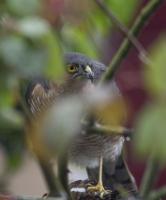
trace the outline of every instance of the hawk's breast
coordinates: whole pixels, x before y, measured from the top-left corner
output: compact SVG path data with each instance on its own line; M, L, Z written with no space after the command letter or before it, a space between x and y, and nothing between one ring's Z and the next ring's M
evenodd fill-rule
M121 136L111 136L105 135L107 136L96 134L92 134L94 135L80 135L73 141L70 154L71 161L75 162L77 164L85 166L94 167L98 165L99 163L99 158L101 155L104 159L108 159L114 162L117 159L121 152L124 140L125 139Z

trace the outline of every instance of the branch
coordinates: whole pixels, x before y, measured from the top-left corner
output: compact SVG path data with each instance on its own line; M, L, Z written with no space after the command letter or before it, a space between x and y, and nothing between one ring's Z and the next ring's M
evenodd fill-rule
M157 173L159 170L159 165L157 161L153 158L151 157L148 162L148 167L147 165L146 170L143 177L140 188L140 195L144 198L146 199L149 194L150 191L154 185L155 182L157 178L157 174L159 173Z
M120 135L125 137L126 138L130 138L133 132L133 130L132 129L128 129L124 127L120 126L106 126L95 123L92 127L89 127L89 128L93 134L93 131L96 135L96 133L103 134L116 135Z
M98 5L105 15L109 18L111 22L113 22L116 27L121 31L132 44L137 50L139 52L140 56L140 58L145 58L141 61L148 63L146 62L150 62L147 56L147 52L146 51L142 45L133 34L129 31L127 27L122 24L119 20L114 14L111 9L109 9L105 3L103 2L105 1L99 0L95 0L96 4Z
M41 198L43 197L39 197L25 196L20 196L6 195L0 195L0 200L45 200L46 198L45 197ZM64 198L56 197L48 197L47 196L47 200L64 200Z
M42 197L44 198L40 197L24 196L20 196L4 195L0 195L0 200L65 200L65 198L51 197L46 197L48 198ZM85 195L82 199L81 196L80 198L76 196L77 197L73 199L81 199L87 200L92 199L90 200L95 200L101 198L98 195L94 196L89 196L86 192ZM134 197L129 198L131 197L128 198L119 198L121 199L117 198L120 200L141 200ZM108 198L104 197L103 200L109 199L111 198Z
M71 199L70 189L69 188L68 173L68 167L67 169L68 163L68 147L67 150L63 152L62 156L60 153L58 160L58 176L61 184L68 197L68 199Z
M101 80L102 83L112 79L120 66L120 65L122 61L125 57L129 51L132 46L131 42L127 37L122 43L118 51L113 58L106 73L103 76ZM132 27L129 32L131 36L132 35L137 36L140 32L142 28L150 17L164 0L151 0L141 11L139 15L136 19Z
M156 200L166 197L166 186L163 187L155 191L152 191L149 195L147 199L148 200Z
M38 160L38 162L42 172L42 174L44 177L46 184L48 188L49 194L49 196L55 197L60 196L60 194L58 185L58 181L55 175L52 164L51 165L50 160L46 159L48 160L44 159L44 160L40 158L36 155Z
M83 121L82 123L83 127L83 131L90 132L90 134L97 134L95 133L103 135L104 134L108 134L113 136L117 135L124 136L126 138L131 138L132 134L134 131L133 129L129 129L122 126L115 126L111 125L107 126L109 125L106 126L98 123L94 123L92 124L87 121Z

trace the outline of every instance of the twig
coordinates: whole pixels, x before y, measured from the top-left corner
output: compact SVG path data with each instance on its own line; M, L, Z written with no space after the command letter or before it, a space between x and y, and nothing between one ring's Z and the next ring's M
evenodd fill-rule
M87 122L88 121L83 121L82 124L84 126L83 129L84 130L88 132L89 130L90 132L90 134L96 133L99 134L104 135L102 134L116 135L120 135L125 137L126 138L131 138L132 134L135 131L132 129L126 128L122 126L116 126L110 125L108 126L97 123L93 123L92 125Z
M133 130L132 129L128 129L124 127L120 126L106 126L98 124L94 124L91 128L90 126L90 130L95 133L103 134L116 135L120 135L125 137L126 138L130 137L128 138L130 138L133 132Z
M130 40L127 37L122 43L118 51L114 57L113 57L112 61L109 66L107 71L103 76L101 80L101 82L105 82L112 79L120 66L120 65L122 61L125 57L129 51L132 45ZM129 32L130 32L131 35L137 36L140 32L142 28L150 17L159 6L165 0L151 0L141 11L137 18L136 19L132 27Z
M59 155L58 164L58 174L59 180L62 186L68 197L67 198L67 199L71 199L69 187L68 176L68 167L67 169L68 161L68 152L63 152L62 156L61 154Z
M122 24L112 11L112 10L108 8L104 2L105 1L99 0L95 0L96 4L98 5L105 15L107 15L111 22L113 22L116 27L125 35L132 44L138 51L141 56L139 57L141 58L145 58L141 60L147 63L147 60L149 63L148 59L149 60L147 56L147 52L146 51L142 45L133 34L129 31L127 27Z
M47 186L49 191L49 194L47 195L54 197L59 197L60 195L59 189L58 186L57 179L54 172L53 167L49 160L47 159L48 160L43 160L38 157L36 158L38 158L38 162L40 167L45 180Z
M158 173L159 169L159 165L157 161L152 157L150 157L148 163L148 167L147 165L146 170L143 177L140 188L140 192L141 198L142 196L145 200L149 194L150 191L154 185L157 178Z
M157 190L151 192L147 198L147 200L158 200L162 198L166 197L166 186L163 186L163 187Z

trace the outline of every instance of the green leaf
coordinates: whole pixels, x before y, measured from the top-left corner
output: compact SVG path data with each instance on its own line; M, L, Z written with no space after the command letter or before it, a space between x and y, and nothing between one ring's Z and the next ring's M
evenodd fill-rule
M126 1L122 0L106 0L106 2L108 6L114 13L118 18L121 21L126 24L131 21L133 15L138 5L139 1L137 0L124 0Z
M7 130L16 129L20 129L21 126L22 128L23 124L23 119L22 117L18 112L11 108L2 108L0 112L0 119L1 123L0 128L1 132Z
M89 14L89 18L88 22L89 24L89 29L91 29L92 33L93 34L95 38L101 36L99 37L104 37L107 33L108 35L108 31L111 30L112 27L110 25L110 19L108 19L108 18L102 11L102 10L97 7L93 12ZM92 28L93 26L93 30Z
M135 146L137 150L140 154L145 156L152 155L157 159L163 162L164 161L165 163L166 159L166 147L165 143L166 139L166 133L165 135L166 125L165 121L166 117L166 108L165 104L154 104L149 106L142 112L142 113L139 117L138 122L137 120L136 131L134 140L135 142Z
M15 99L15 97L17 93L16 88L17 90L17 85L18 83L16 77L12 74L9 75L9 71L7 74L7 72L2 70L0 74L0 98L1 96L0 101L0 109L3 108L12 107Z
M73 96L69 97L66 97L57 102L56 103L56 104L52 106L47 114L44 119L43 122L41 129L44 139L45 142L49 149L50 150L56 153L60 153L64 151L73 139L73 136L74 138L77 133L78 135L81 125L81 120L85 113L86 107L85 105L84 107L84 102L77 96Z
M69 26L65 26L62 33L63 37L67 44L70 51L74 51L83 53L89 56L89 57L96 58L98 57L98 53L96 47L93 42L91 38L89 36L86 30L82 28L81 30L80 27L74 26L76 27Z
M37 76L41 74L44 67L45 67L47 55L45 50L41 48L35 48L28 45L28 44L23 38L14 36L8 36L3 38L2 38L0 42L0 53L5 63L9 66L11 70L21 76L26 76L24 77L31 76Z
M32 38L38 38L46 34L47 34L50 29L50 27L46 20L43 19L38 17L28 17L23 19L18 22L18 28L19 32L23 34L25 36Z
M10 10L15 14L23 16L28 15L32 15L39 11L41 5L39 4L41 3L40 0L7 0L7 4Z
M58 37L57 39L56 35L51 32L48 33L48 34L43 37L43 43L47 49L48 57L47 61L47 65L44 70L45 75L49 77L49 78L56 79L61 79L64 73L64 66L62 53L59 42L58 41Z
M150 63L148 66L145 66L144 76L145 78L145 83L148 89L152 94L162 96L160 95L165 95L166 89L165 81L166 79L165 77L166 73L166 66L165 62L166 56L166 36L164 35L159 38L151 48L150 52L150 56L149 58L151 62Z
M5 36L7 37L2 37L0 41L0 51L1 55L4 60L6 64L11 65L17 65L19 63L20 59L20 57L27 47L26 44L23 39L18 37L12 36Z
M3 84L4 88L2 88L4 89L0 88L0 94L1 98L0 103L0 108L4 107L8 107L12 106L13 101L13 97L11 92L12 91L8 89L10 88L8 88L4 85ZM2 83L1 81L0 83Z
M8 153L7 162L8 169L14 171L12 170L17 170L20 166L22 163L22 156L23 152L19 152L22 150L20 148L19 151L12 152ZM12 147L15 148L15 146Z

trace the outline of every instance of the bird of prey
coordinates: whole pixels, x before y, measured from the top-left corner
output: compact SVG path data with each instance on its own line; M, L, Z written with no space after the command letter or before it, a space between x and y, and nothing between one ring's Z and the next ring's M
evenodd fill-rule
M98 191L102 194L107 193L104 187L105 186L110 187L110 181L111 177L115 178L119 184L122 181L128 180L128 184L133 183L129 174L125 169L122 174L116 174L116 169L125 168L125 166L121 158L118 165L117 163L123 146L124 140L123 136L100 135L98 134L78 134L74 140L70 150L70 159L74 162L87 167L89 176L91 178L96 178L96 167L99 170L98 175L98 184L95 186L89 186L87 190L94 191ZM54 102L56 102L56 98L65 94L76 94L83 90L84 87L88 84L95 85L100 78L103 73L106 69L105 65L86 56L82 54L78 53L68 53L64 55L65 65L65 81L61 86L51 81L39 78L33 80L29 85L25 96L27 104L32 115L36 118L46 109ZM118 89L115 83L112 84L113 89L116 93L120 94ZM124 172L125 177L121 179ZM104 185L102 180L104 180ZM133 187L135 188L135 184Z

